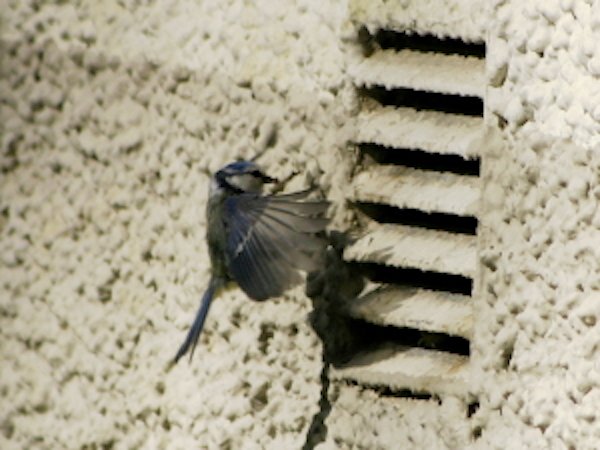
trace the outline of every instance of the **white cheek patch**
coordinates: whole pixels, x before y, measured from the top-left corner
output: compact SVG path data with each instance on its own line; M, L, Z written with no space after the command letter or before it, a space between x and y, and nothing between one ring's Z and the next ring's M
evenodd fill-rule
M232 186L239 189L243 189L244 187L244 179L245 175L233 175L228 177L227 178L227 182Z
M260 190L262 186L262 181L252 175L248 174L243 174L241 175L235 175L229 176L227 180L230 185L241 190L245 192L255 192Z
M209 196L211 196L211 197L221 192L223 190L222 189L219 185L216 179L213 178L210 183L209 190Z

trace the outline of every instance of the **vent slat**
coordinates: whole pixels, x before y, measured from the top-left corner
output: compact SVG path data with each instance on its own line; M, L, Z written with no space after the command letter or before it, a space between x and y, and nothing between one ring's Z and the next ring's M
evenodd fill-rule
M402 88L440 93L483 98L485 90L485 60L475 57L456 55L448 55L408 50L395 51L391 50L382 50L350 67L349 72L356 85L369 87L374 86L382 86L387 89Z
M354 142L361 143L373 143L392 148L417 149L434 153L459 155L466 159L475 159L481 154L481 131L483 127L483 121L482 117L476 117L443 113L435 111L418 111L412 108L398 107L380 107L374 110L360 113L357 120L357 134Z
M469 339L472 333L473 317L472 302L469 296L440 291L435 291L405 286L384 285L372 290L353 301L349 306L351 315L379 325L413 328L421 330L463 337Z
M406 226L371 222L368 227L366 233L344 251L344 258L349 261L368 262L373 262L390 266L415 268L426 271L432 271L464 276L473 278L476 270L476 237L472 236Z
M477 226L481 192L480 165L484 147L484 99L486 91L484 2L450 0L433 9L429 3L409 0L400 5L394 2L350 2L351 16L357 27L357 42L361 47L354 52L347 72L357 89L360 107L352 142L358 152L358 165L347 195L356 212L357 223L361 225L358 236L344 251L343 258L370 282L362 294L347 302L348 323L364 341L348 364L331 370L331 379L343 381L340 385L370 387L384 399L412 397L435 409L430 400L452 394L471 401L469 359L474 318L472 293L477 269Z
M399 166L372 166L358 174L354 179L353 188L351 199L357 201L388 204L395 207L417 209L427 212L439 212L464 216L475 216L478 209L480 187L478 177L456 175L454 174L420 170Z
M463 397L467 395L468 379L468 358L464 356L426 349L388 345L378 350L357 355L354 359L344 366L336 369L332 368L331 375L332 379L343 379L356 381L364 385L377 386L386 386L392 390L402 391L407 389L414 392L424 392L441 395L447 394Z
M485 2L469 0L447 0L439 3L439 7L433 7L432 2L425 2L421 0L407 0L409 1L397 2L389 1L351 2L351 8L350 15L356 22L365 25L372 32L378 29L384 29L442 37L459 38L466 42L478 43L485 40L487 29Z

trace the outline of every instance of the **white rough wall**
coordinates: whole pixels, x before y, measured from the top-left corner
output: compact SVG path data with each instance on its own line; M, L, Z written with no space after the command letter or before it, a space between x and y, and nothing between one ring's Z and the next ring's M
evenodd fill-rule
M2 133L0 163L0 449L45 448L245 448L301 448L312 417L318 409L322 347L306 321L309 305L301 287L278 300L255 304L235 289L215 301L192 364L185 361L167 371L167 366L186 333L208 279L209 270L204 235L204 214L209 172L238 157L251 157L266 149L259 161L269 174L283 179L295 173L287 188L295 189L317 182L334 203L335 226L347 220L339 204L345 187L350 159L345 146L351 127L352 89L344 75L344 61L340 44L346 18L345 1L175 1L163 2L101 1L57 2L2 0L0 106Z
M0 0L0 128L0 448L301 448L320 397L321 346L305 319L310 307L300 288L281 299L258 305L234 289L215 302L194 361L166 369L186 331L209 276L204 237L204 210L209 172L237 157L266 151L260 160L270 174L283 178L298 171L288 186L291 190L317 181L333 202L342 202L350 163L345 143L351 132L352 89L344 75L345 61L338 42L346 36L347 4L333 1L178 1L154 3L105 1L55 2ZM490 86L486 100L488 119L502 129L490 141L484 164L480 298L473 343L474 383L482 405L472 418L481 429L474 448L597 448L600 383L598 318L600 311L599 132L600 13L597 1L490 1L493 11L487 55ZM447 413L402 415L390 399L381 402L373 392L350 388L333 407L326 449L340 444L387 448L401 436L420 448L441 448L453 440L436 432ZM347 218L342 208L337 208L335 224L342 227Z
M565 1L538 0L526 2L514 1L494 1L487 52L490 86L487 97L488 119L498 131L490 136L483 162L483 209L480 227L482 274L478 287L480 306L477 316L472 359L477 368L473 378L480 386L480 408L474 418L481 428L481 435L475 443L475 448L522 449L595 449L600 441L598 405L600 401L600 333L598 329L600 314L600 135L600 63L600 3L581 0Z

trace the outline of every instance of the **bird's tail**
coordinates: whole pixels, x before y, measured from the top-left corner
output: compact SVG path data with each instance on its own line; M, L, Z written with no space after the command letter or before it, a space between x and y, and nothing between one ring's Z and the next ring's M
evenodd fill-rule
M174 359L174 363L178 363L176 362L190 350L190 362L191 360L201 332L210 307L211 302L216 292L219 288L221 284L220 279L213 276L210 280L209 285L204 294L201 300L200 306L193 323L183 343L180 347Z

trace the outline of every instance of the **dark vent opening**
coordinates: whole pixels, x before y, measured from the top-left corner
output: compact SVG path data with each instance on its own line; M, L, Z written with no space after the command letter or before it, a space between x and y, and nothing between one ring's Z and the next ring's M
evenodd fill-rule
M358 146L362 154L370 156L373 160L380 164L400 165L417 169L428 170L443 172L449 172L461 175L479 176L480 172L480 159L465 159L458 155L432 153L421 150L398 148L393 148L371 143L363 143Z
M466 295L471 295L472 289L472 279L464 276L437 272L425 271L413 268L403 268L387 266L380 264L368 262L352 262L347 263L359 269L362 274L373 282L404 285L414 287L418 287L432 290L449 292Z
M408 398L416 400L434 400L440 403L441 401L439 397L423 391L412 391L407 389L395 390L388 386L379 386L375 389L379 396L383 397L404 398Z
M440 401L439 397L433 394L423 391L412 391L408 389L400 389L396 390L386 385L380 385L366 386L354 380L348 379L349 380L344 380L347 385L359 387L363 389L368 389L376 392L379 396L383 397L406 398L417 400L431 400Z
M357 349L359 354L361 350L368 351L389 345L409 347L417 347L432 350L442 351L467 356L470 354L470 348L469 341L462 337L448 335L443 333L429 332L411 328L402 328L390 326L382 326L371 323L361 319L350 319L349 324L350 330L356 334L363 337L362 342L364 349Z
M430 213L414 209L403 209L384 204L366 203L354 203L355 207L370 218L380 223L388 223L399 224L463 234L475 235L477 230L478 221L476 217L461 216L436 212Z
M363 87L359 89L359 94L366 97L372 98L384 106L410 107L419 110L431 110L454 114L459 114L473 116L483 116L483 102L481 98L477 97L446 94L402 88L388 89L382 86L374 86L369 88Z
M373 37L376 43L383 49L391 49L400 50L407 49L425 52L432 52L446 54L454 54L466 56L473 56L484 59L486 51L485 43L468 43L459 39L451 38L447 38L441 39L433 35L423 35L406 33L389 30L379 29Z

